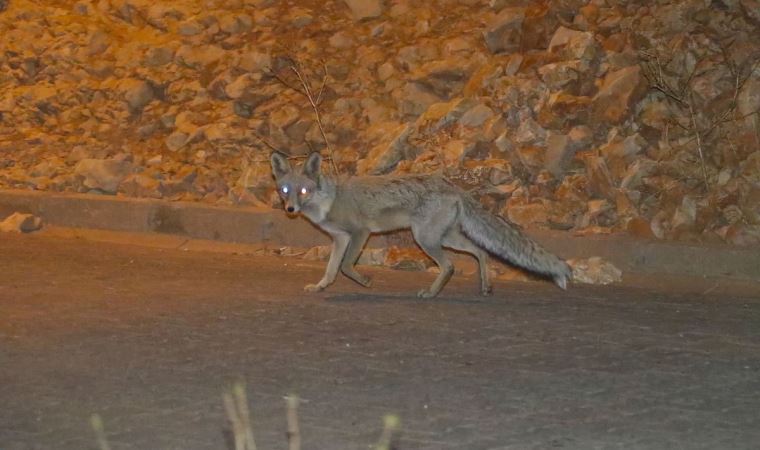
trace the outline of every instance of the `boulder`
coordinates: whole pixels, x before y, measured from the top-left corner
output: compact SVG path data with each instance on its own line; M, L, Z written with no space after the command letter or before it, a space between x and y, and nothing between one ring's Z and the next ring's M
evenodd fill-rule
M354 19L358 21L375 18L381 15L383 11L383 0L344 0L350 11Z
M4 232L27 233L38 230L42 227L42 221L39 217L29 214L15 212L0 222L0 232Z
M598 93L592 98L592 116L593 120L610 124L618 124L630 116L634 104L639 100L646 90L646 83L639 66L631 66L606 74Z
M526 8L520 7L506 7L487 25L483 34L487 48L494 54L503 53L517 52L521 50L522 36L522 28L526 15Z
M126 160L106 159L83 159L77 163L74 170L75 174L83 179L82 183L86 188L98 190L108 194L114 194L117 192L119 185L132 170L132 164Z

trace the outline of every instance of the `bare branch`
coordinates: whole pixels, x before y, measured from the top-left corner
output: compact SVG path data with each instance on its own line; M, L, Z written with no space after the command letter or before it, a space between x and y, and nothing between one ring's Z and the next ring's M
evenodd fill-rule
M228 392L223 392L223 399L226 412L233 428L233 433L235 450L256 450L253 433L250 422L250 414L244 385L241 383L236 383L232 388L232 393Z
M641 54L644 60L644 67L643 73L652 88L660 92L677 103L682 106L686 106L686 102L683 98L683 88L676 88L670 85L663 72L663 64L661 63L659 55L653 54L649 52L642 52Z
M760 57L749 64L740 66L732 59L728 48L733 42L727 46L718 41L714 47L709 47L714 54L720 52L723 62L733 79L733 93L727 105L711 113L707 111L697 114L693 80L710 70L718 70L719 61L704 70L704 60L698 61L688 73L666 75L662 57L656 50L642 51L640 55L643 73L651 88L661 93L670 101L668 106L673 106L677 115L672 122L693 136L682 145L695 143L705 187L710 189L705 152L707 138L724 124L745 118L747 114L737 116L737 110L740 93L760 63ZM669 52L665 51L666 59ZM747 66L749 71L745 73Z
M279 82L288 88L302 95L307 96L307 94L296 86L291 84L288 80L278 74L277 72L270 68L267 69L269 74L273 77Z
M319 91L315 97L313 89L309 80L301 66L300 62L291 56L286 56L290 66L288 67L298 80L298 85L291 84L284 76L270 68L268 70L271 75L279 82L286 87L304 96L308 101L314 111L318 127L327 149L331 166L333 173L337 176L339 172L335 162L334 153L326 134L319 107L321 103L323 94L327 84L329 76L326 65L323 61L323 67L324 73ZM273 147L262 140L266 144L271 148Z
M288 446L289 450L300 450L301 446L301 438L297 412L299 402L299 398L296 396L291 394L286 397L287 411L287 430Z
M291 69L296 75L301 83L306 96L314 111L317 123L329 154L332 168L335 175L340 174L334 159L334 153L325 132L318 105L312 93L312 91L307 79L303 75L301 70L294 64Z
M262 136L255 132L253 134L254 138L258 140L258 141L266 146L270 149L274 151L281 151Z
M688 105L693 127L697 142L697 148L700 160L703 177L704 179L705 187L709 189L709 185L704 156L702 145L702 141L699 128L697 124L696 117L693 106L693 101L691 95L690 96Z
M380 437L377 443L374 447L375 450L390 450L392 447L394 433L399 428L400 421L397 415L386 415L383 419L383 429Z
M105 433L103 421L99 414L93 414L90 419L90 423L96 435L99 450L110 450L110 446L107 440Z
M322 95L323 93L329 76L326 63L323 62L323 67L324 73L321 86L317 96L316 102L318 105L321 104Z

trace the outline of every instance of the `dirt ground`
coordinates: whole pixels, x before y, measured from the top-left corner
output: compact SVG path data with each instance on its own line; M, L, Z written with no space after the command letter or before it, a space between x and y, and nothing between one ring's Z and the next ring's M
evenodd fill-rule
M342 278L328 292L306 295L301 287L320 278L322 265L290 259L156 248L35 235L0 234L0 449L86 449L98 446L88 420L93 413L101 414L112 449L231 449L229 428L220 394L235 380L247 383L255 436L260 449L286 448L284 396L294 392L303 399L299 412L304 449L366 449L378 439L384 414L395 413L401 418L397 449L690 448L751 449L760 439L760 294L733 294L719 288L700 290L661 289L667 283L657 279L646 286L574 286L565 293L549 283L499 283L492 298L477 296L477 279L455 277L439 299L419 300L409 295L432 280L433 274L362 268L374 278L374 287L368 291Z

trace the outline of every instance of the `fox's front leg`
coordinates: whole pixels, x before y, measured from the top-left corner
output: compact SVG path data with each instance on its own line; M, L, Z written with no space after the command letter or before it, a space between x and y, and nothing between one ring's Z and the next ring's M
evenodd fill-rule
M349 234L340 232L342 233L331 233L333 240L331 252L325 273L322 279L316 284L305 285L304 290L308 292L319 292L334 282L343 259L351 239Z
M369 287L372 284L370 278L359 273L355 270L354 266L370 234L369 230L362 230L351 233L350 241L341 264L341 271L348 277L359 284L365 287Z

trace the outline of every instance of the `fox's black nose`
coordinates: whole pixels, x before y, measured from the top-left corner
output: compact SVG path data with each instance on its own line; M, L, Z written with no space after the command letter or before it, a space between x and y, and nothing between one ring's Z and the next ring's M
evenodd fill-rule
M287 212L291 213L295 211L295 208L292 206L287 206L286 208Z

